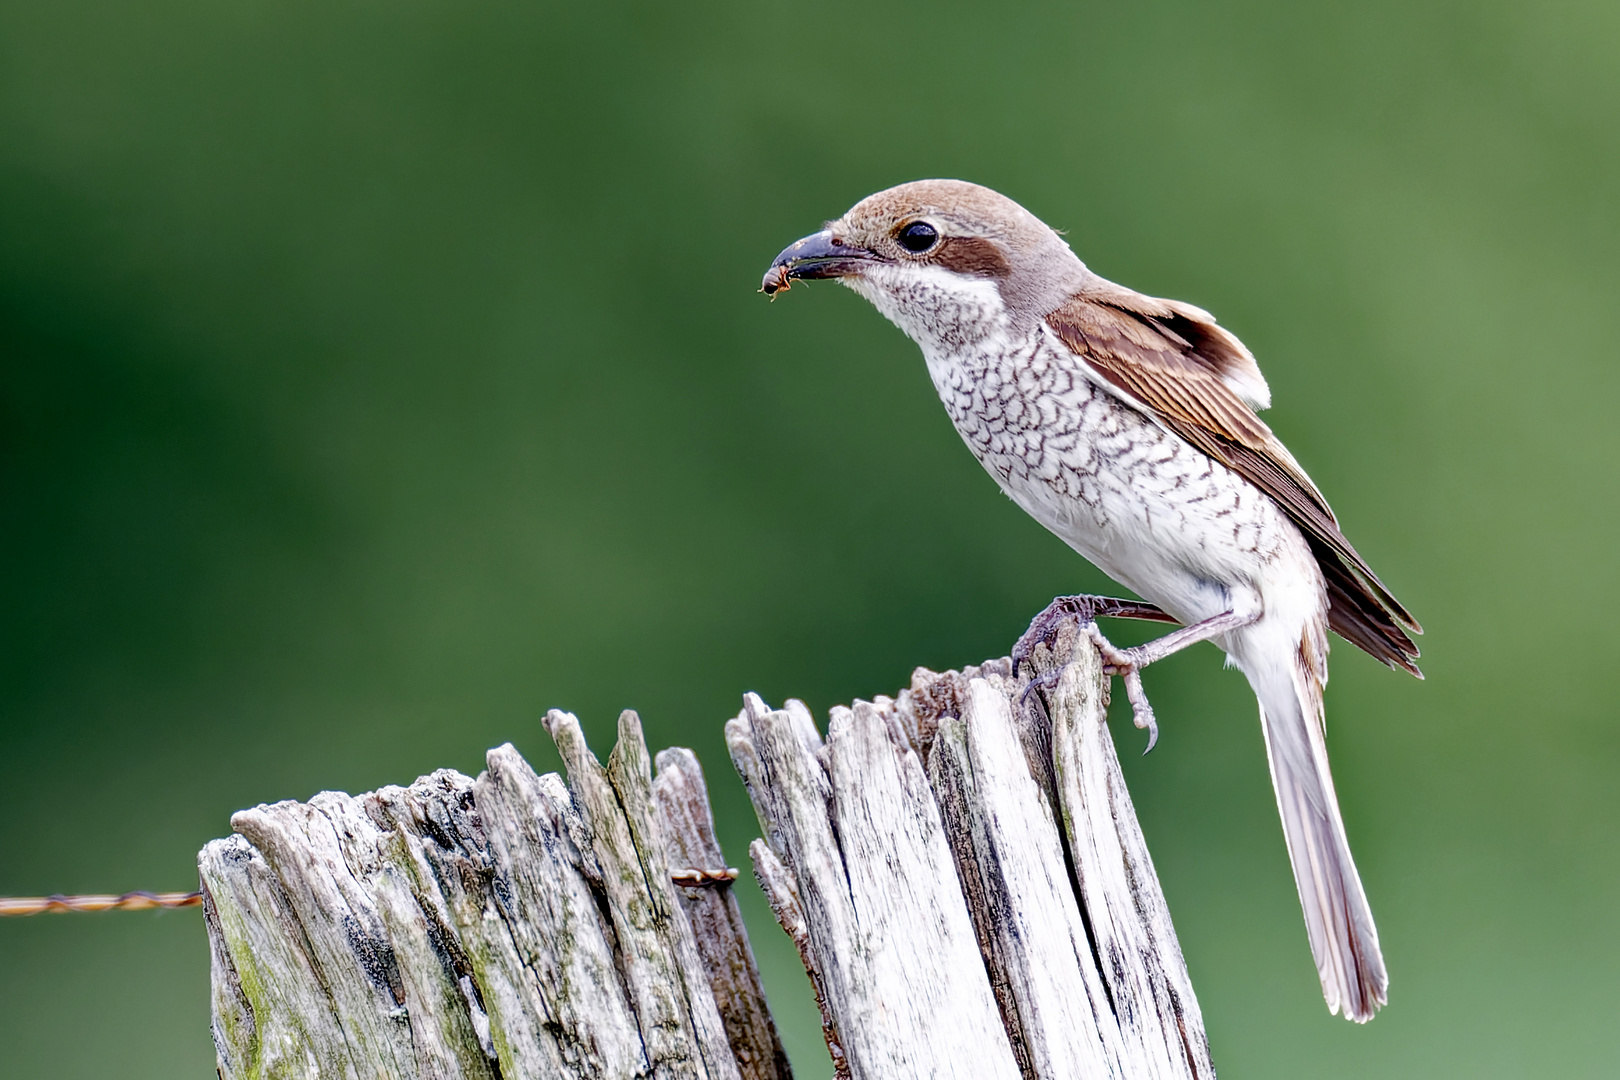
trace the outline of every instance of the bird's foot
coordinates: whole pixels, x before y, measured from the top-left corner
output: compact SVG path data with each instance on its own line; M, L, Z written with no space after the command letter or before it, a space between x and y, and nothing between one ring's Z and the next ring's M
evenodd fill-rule
M1014 676L1028 662L1036 645L1042 642L1050 643L1052 637L1065 620L1073 618L1081 625L1092 623L1099 617L1114 617L1173 623L1177 620L1156 606L1146 602L1091 595L1058 596L1032 620L1030 626L1014 645L1011 655Z
M1105 673L1123 677L1136 726L1149 732L1149 743L1144 753L1152 749L1158 738L1156 719L1142 687L1140 668L1151 659L1139 649L1120 649L1107 640L1095 623L1096 616L1111 616L1170 622L1176 621L1154 605L1105 597L1081 595L1055 598L1033 621L1014 646L1011 656L1014 675L1029 661L1037 644L1048 642L1065 621L1073 619L1101 653ZM1058 683L1067 664L1034 676L1021 694L1024 699L1037 690L1050 688Z
M1074 619L1082 626L1094 623L1094 602L1098 597L1080 595L1057 597L1033 619L1028 628L1015 643L1010 657L1015 678L1022 666L1028 663L1037 644L1050 643L1058 628L1068 619ZM1062 669L1055 669L1033 680L1025 692L1026 696L1037 684L1045 686L1055 685L1055 674Z

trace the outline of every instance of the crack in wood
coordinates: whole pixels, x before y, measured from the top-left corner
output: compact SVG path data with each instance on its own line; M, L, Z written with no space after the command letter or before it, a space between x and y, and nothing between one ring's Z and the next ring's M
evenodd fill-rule
M574 716L554 710L544 719L568 774L538 776L509 744L490 751L477 779L448 770L354 798L337 792L243 811L232 819L238 835L209 843L198 857L212 971L212 1025L221 1080L269 1077L680 1080L790 1080L792 1073L769 1010L714 826L701 767L689 750L661 751L655 778L637 715L626 711L605 766L592 754ZM825 739L800 701L773 710L752 693L725 729L728 747L764 833L751 847L755 875L808 972L837 1078L1201 1080L1214 1077L1201 1015L1104 720L1108 685L1094 647L1067 627L1019 679L1004 658L953 672L918 671L899 695L832 709ZM1048 673L1053 684L1026 695L1030 678Z

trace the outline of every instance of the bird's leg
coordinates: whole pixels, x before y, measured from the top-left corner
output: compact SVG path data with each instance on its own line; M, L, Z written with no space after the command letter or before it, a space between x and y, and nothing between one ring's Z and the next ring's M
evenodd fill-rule
M1253 623L1262 613L1258 597L1246 596L1243 603L1235 604L1231 610L1174 631L1162 637L1135 647L1120 650L1105 639L1094 623L1084 627L1103 657L1105 673L1123 677L1133 712L1133 721L1138 728L1149 731L1149 741L1144 753L1152 750L1158 738L1156 720L1141 683L1140 669L1150 663L1167 657L1187 647Z
M1062 597L1040 614L1014 648L1014 673L1021 659L1026 659L1037 641L1044 640L1065 618L1074 617L1101 654L1105 674L1122 676L1133 712L1134 725L1149 732L1149 741L1144 754L1153 748L1158 738L1157 723L1141 682L1140 669L1150 663L1161 660L1189 646L1251 624L1260 617L1262 607L1258 596L1246 591L1234 599L1233 607L1228 611L1177 630L1139 646L1120 649L1107 640L1094 621L1097 614L1171 622L1175 620L1151 604L1096 597ZM1038 686L1055 685L1062 669L1055 669L1031 681L1025 692L1026 696Z

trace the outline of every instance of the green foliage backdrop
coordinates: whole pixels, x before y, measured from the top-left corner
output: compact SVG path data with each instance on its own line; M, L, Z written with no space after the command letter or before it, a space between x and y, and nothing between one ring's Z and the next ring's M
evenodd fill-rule
M744 689L826 705L898 688L916 663L942 668L1001 654L1049 595L1106 583L997 493L951 432L914 348L851 293L818 284L770 305L753 291L775 251L868 192L916 176L961 176L999 187L1060 228L1099 273L1210 308L1257 352L1276 393L1270 420L1332 498L1355 542L1428 627L1423 685L1337 647L1328 719L1341 795L1393 972L1390 1008L1366 1029L1329 1018L1317 994L1247 687L1205 646L1148 673L1165 739L1128 769L1225 1075L1240 1077L1601 1076L1619 1060L1620 735L1616 726L1616 298L1620 293L1620 8L1600 0L981 4L603 4L209 0L0 2L0 894L189 887L195 851L244 804L401 782L440 765L477 771L485 748L506 740L554 765L537 717L552 704L576 710L604 752L618 708L641 709L653 744L692 744L708 765L727 849L740 864L756 828L718 737ZM210 1076L204 937L195 911L0 923L0 1072L21 1078ZM750 885L744 894L791 1051L807 1079L826 1072L802 975Z

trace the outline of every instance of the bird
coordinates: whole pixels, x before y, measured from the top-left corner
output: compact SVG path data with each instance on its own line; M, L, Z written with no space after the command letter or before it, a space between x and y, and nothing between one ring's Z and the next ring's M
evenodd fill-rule
M837 280L863 297L918 345L946 412L969 449L1011 500L1095 566L1143 600L1063 595L1038 614L1013 650L1015 665L1068 618L1077 620L1099 649L1107 672L1123 678L1136 723L1157 738L1157 724L1141 682L1141 668L1195 643L1211 640L1246 677L1256 696L1271 775L1315 965L1330 1012L1364 1024L1387 1002L1388 978L1373 916L1349 846L1327 756L1324 703L1330 630L1391 667L1422 678L1414 637L1422 628L1346 539L1330 506L1300 464L1257 414L1270 406L1270 389L1249 349L1199 306L1135 292L1091 272L1060 234L1011 198L962 180L930 179L901 184L863 198L841 217L783 249L764 276L761 290L773 298L799 280ZM1116 648L1096 627L1099 615L1179 622L1180 628L1138 647Z

